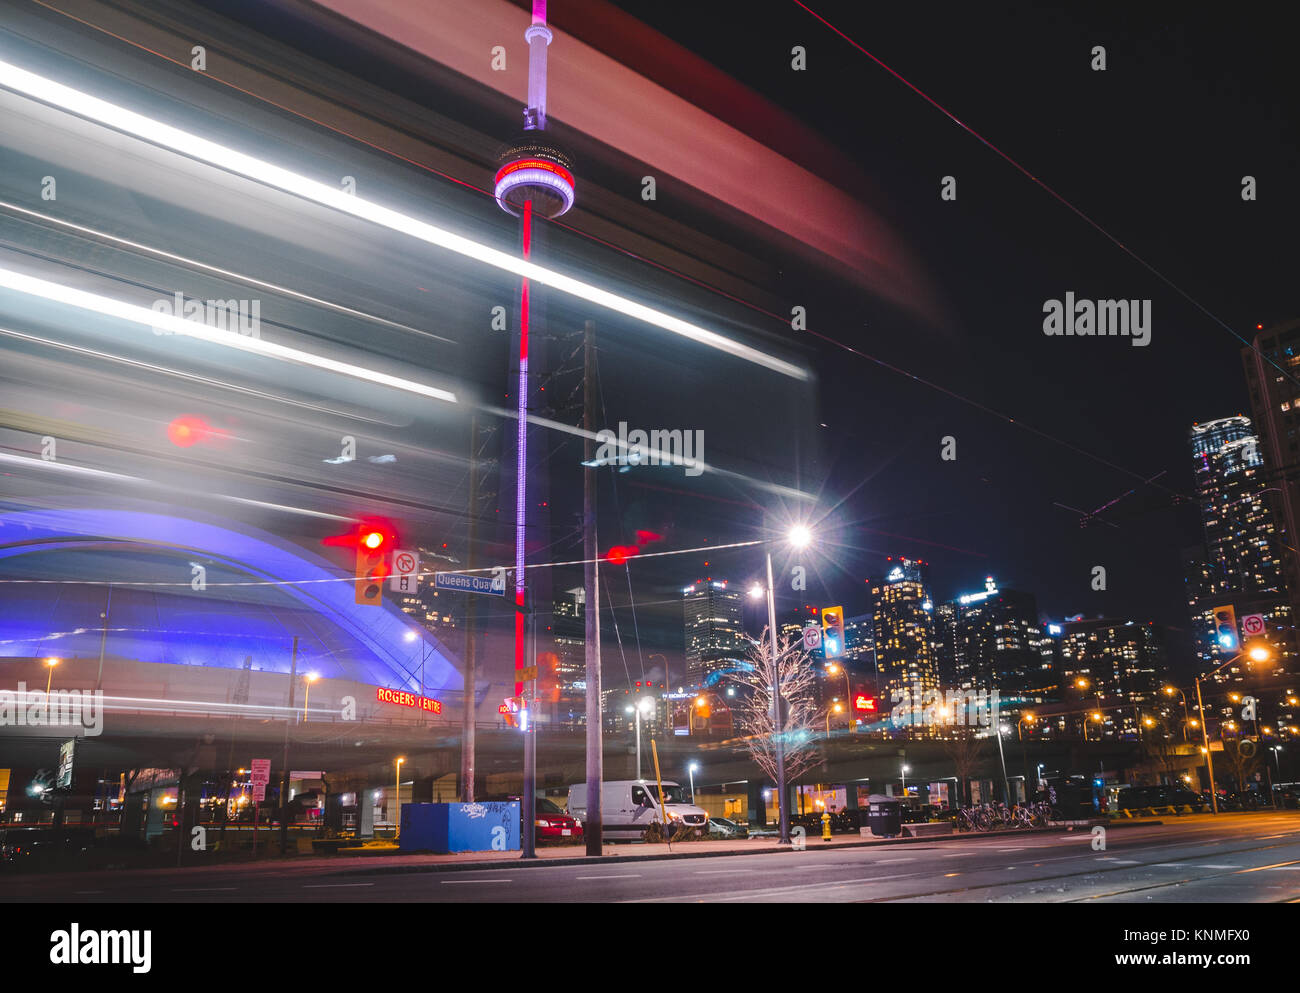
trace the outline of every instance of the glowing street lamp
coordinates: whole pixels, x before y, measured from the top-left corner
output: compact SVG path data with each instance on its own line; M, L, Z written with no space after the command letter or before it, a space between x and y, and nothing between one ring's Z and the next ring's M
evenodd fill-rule
M691 798L692 805L695 805L694 773L699 769L699 764L696 762L691 762L688 766L688 773L690 778Z
M48 697L50 690L53 670L62 660L57 657L50 657L43 660L48 669L46 694Z
M827 738L830 739L831 735L831 730L830 725L832 713L838 714L842 712L843 708L841 704L837 702L832 708L828 709L826 722L827 728Z
M634 706L630 705L625 708L626 713L635 714L636 746L636 758L637 780L642 779L641 745L641 724L642 714L651 714L654 702L651 697L645 696Z
M306 685L304 699L303 722L307 722L308 704L310 689L311 685L320 679L319 673L311 672L304 675Z

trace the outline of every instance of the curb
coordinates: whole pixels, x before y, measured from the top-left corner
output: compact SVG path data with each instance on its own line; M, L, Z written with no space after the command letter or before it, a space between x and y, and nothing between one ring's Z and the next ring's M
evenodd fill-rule
M952 835L843 842L824 847L809 843L802 849L769 846L750 850L698 851L646 854L604 855L597 857L547 858L440 863L349 868L341 870L337 875L382 875L408 873L427 873L576 866L737 856L791 854L798 852L830 852L847 848L877 848L891 846L932 843L936 840L959 837L972 842L1038 834L1065 833L1074 830L1074 826L1064 826L991 832L966 835ZM1162 823L1157 821L1144 821L1147 825Z

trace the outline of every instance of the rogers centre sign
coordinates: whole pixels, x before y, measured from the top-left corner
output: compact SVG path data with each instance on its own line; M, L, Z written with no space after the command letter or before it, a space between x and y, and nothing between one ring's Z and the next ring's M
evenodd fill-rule
M380 702L396 704L437 714L442 714L442 704L438 700L414 695L408 692L382 688L377 688L377 700Z

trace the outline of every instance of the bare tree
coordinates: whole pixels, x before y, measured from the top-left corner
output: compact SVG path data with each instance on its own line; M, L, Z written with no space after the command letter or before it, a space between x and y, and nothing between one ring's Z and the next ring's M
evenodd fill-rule
M1243 792L1248 788L1250 776L1260 764L1260 757L1255 742L1248 739L1232 739L1224 742L1224 754L1233 773L1235 786L1239 792ZM1243 750L1242 744L1249 745L1247 749Z
M958 779L960 796L956 798L959 805L967 805L970 801L969 780L984 764L987 739L975 736L980 729L974 726L957 725L952 728L953 735L944 741L944 750L953 763L955 773Z
M752 641L747 655L750 665L732 676L742 688L740 703L733 708L735 724L743 736L742 741L751 757L771 781L777 781L776 734L781 733L787 783L819 761L815 745L817 725L822 716L816 705L813 693L815 674L800 641L786 637L778 637L774 661L767 628L758 641ZM773 689L778 673L781 690L781 728L776 727L773 712Z

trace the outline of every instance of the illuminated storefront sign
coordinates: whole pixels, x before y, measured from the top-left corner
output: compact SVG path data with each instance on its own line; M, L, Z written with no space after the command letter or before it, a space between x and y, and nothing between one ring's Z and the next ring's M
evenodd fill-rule
M379 687L377 691L377 700L380 702L396 704L437 714L442 714L442 705L440 701L415 695L408 692Z

